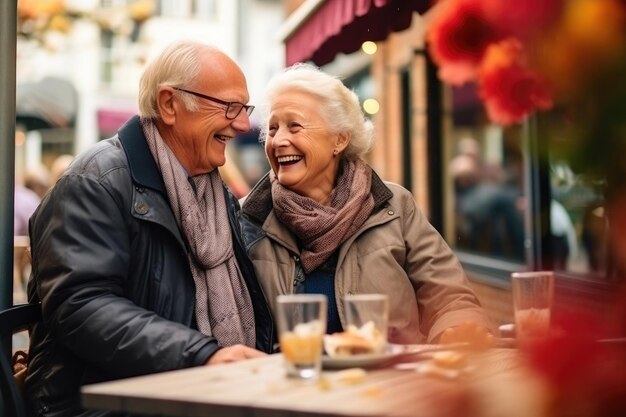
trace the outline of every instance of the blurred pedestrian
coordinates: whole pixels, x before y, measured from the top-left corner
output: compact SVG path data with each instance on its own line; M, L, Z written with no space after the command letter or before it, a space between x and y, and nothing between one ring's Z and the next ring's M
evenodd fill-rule
M40 197L32 190L20 184L15 184L14 201L14 236L28 236L28 222L30 217L34 212L40 202Z
M69 154L61 154L54 159L51 165L50 172L50 186L54 186L58 180L67 170L74 159L74 156Z
M40 198L35 192L21 184L16 183L14 194L14 241L13 262L14 266L13 270L14 286L14 301L18 303L22 303L26 301L26 294L25 290L26 282L30 269L30 257L28 251L28 223L31 216L36 209L40 202Z
M453 182L455 195L456 235L458 247L479 253L520 261L524 259L524 227L522 213L518 206L518 202L522 197L520 189L508 183L485 180L481 167L472 156L459 154L450 162L449 169Z
M48 190L50 186L50 174L48 170L45 165L41 164L31 168L26 169L24 173L24 186L33 191L41 198L42 198Z

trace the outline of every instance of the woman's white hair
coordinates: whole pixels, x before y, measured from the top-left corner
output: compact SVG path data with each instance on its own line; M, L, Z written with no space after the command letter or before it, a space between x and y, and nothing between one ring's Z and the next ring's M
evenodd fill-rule
M329 131L336 134L341 133L349 133L351 138L347 147L344 151L344 156L351 158L363 158L374 144L373 124L364 116L357 95L346 87L339 79L328 74L313 65L305 63L297 63L272 78L265 89L264 102L260 105L261 115L261 128L260 139L263 143L267 138L269 113L270 105L284 92L299 91L319 99L319 109Z
M201 67L199 55L201 51L207 49L214 49L210 46L199 42L188 40L181 40L173 43L164 49L146 68L140 80L138 99L139 115L145 118L155 119L159 118L156 102L156 98L159 88L163 86L178 87L185 87L198 77ZM188 111L197 111L198 107L197 100L192 95L177 91Z

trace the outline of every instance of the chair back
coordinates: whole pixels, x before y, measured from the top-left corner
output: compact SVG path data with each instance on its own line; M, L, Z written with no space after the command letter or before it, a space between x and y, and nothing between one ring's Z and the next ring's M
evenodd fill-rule
M15 306L0 312L0 399L0 415L4 416L25 417L25 413L23 401L21 393L14 378L12 364L12 338L13 334L28 329L34 324L41 320L41 307L40 303L34 303L30 304L24 304Z

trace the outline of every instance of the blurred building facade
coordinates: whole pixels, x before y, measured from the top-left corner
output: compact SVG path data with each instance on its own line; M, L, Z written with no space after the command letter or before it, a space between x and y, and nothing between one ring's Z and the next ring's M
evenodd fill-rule
M37 35L22 33L18 40L17 74L18 86L31 85L50 77L68 79L76 90L76 109L66 126L27 129L16 136L16 164L17 170L49 163L59 154L75 154L110 135L135 111L138 81L144 65L169 42L181 38L192 38L218 45L240 63L248 78L251 102L256 103L268 78L283 67L298 61L311 61L338 76L359 95L365 109L375 123L377 142L368 157L373 167L384 178L409 188L428 217L455 251L497 322L510 321L512 312L508 279L511 271L549 269L557 271L557 295L564 307L602 309L612 277L605 248L606 222L602 197L572 170L569 161L541 157L546 148L537 117L519 126L505 128L489 123L474 84L452 89L441 84L425 47L425 30L437 7L427 0L68 0L57 2L63 6L55 12L70 21L49 17L50 29ZM260 146L255 142L254 131L240 141L231 156L249 184L268 169ZM55 92L46 96L67 104L72 99ZM37 4L37 0L19 0L24 4Z
M170 43L177 39L192 39L216 45L240 63L247 76L251 103L259 96L267 79L282 67L283 46L273 33L284 17L280 0L76 0L56 1L19 0L18 7L22 15L19 27L17 52L18 128L22 132L16 144L16 167L18 171L32 168L42 162L49 166L55 157L62 154L76 154L102 139L115 134L117 128L137 111L136 99L139 81L144 65ZM53 124L39 126L20 124L20 92L50 76L65 80L75 88L77 102L72 121L62 128ZM47 95L51 106L65 102L64 98L51 93Z
M547 146L539 138L543 135L536 117L521 125L504 128L488 121L475 85L452 88L442 85L425 47L427 23L438 11L436 4L427 0L283 0L283 7L288 17L281 27L280 36L285 44L285 66L300 61L311 61L339 77L358 94L376 126L376 145L368 157L373 167L384 179L399 183L412 191L418 203L461 260L473 284L497 323L511 322L512 318L509 278L512 271L552 269L557 273L557 311L584 309L602 311L611 293L611 276L607 268L604 237L606 220L601 195L571 170L569 161L545 158Z

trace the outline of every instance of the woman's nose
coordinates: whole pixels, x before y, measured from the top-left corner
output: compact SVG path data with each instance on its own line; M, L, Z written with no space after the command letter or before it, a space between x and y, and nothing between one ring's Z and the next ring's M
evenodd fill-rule
M290 142L290 136L287 131L284 130L279 128L275 133L271 141L272 147L276 148L280 147L289 146Z

